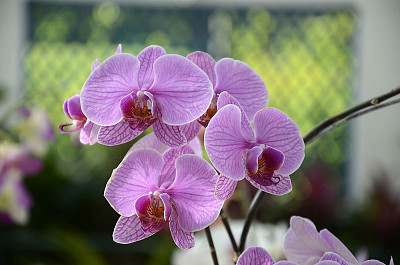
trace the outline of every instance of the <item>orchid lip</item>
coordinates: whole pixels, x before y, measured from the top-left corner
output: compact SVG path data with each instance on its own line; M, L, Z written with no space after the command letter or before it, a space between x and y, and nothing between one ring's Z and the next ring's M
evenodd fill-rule
M163 228L169 223L170 209L169 195L165 193L160 193L159 191L155 191L138 198L135 204L136 213L140 220L142 225L142 229L154 233L159 231Z
M155 122L157 118L155 118L152 112L152 104L149 98L141 91L137 91L136 95L130 94L125 97L121 100L121 111L123 116L123 120L129 124L133 130L139 130L143 131L149 127Z

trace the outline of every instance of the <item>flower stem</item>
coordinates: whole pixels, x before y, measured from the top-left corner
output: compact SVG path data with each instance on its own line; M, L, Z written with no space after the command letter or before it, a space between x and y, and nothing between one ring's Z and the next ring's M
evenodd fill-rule
M231 230L227 215L226 214L223 210L224 209L221 209L220 216L223 223L225 227L229 237L232 244L233 249L238 257L239 256L241 252L240 252L235 239L233 235L232 230Z
M315 127L308 133L303 137L304 142L306 146L323 135L329 132L355 118L384 107L386 107L400 102L398 99L391 101L386 104L378 105L382 102L399 94L400 94L400 86L398 86L389 92L373 98L355 106L348 109L334 116L323 121ZM250 227L261 204L266 194L265 192L258 190L256 194L253 199L248 212L242 232L239 245L239 249L240 253L244 251L245 244Z
M214 245L210 229L211 228L207 227L206 226L205 231L207 239L210 249L210 253L212 257L214 265L218 265L218 260Z

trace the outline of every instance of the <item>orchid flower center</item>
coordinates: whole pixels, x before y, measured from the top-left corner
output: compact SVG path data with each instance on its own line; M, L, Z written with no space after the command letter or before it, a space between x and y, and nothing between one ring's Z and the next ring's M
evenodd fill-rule
M160 194L157 190L156 192L145 195L139 198L135 203L136 213L140 220L144 230L154 233L159 231L168 224L169 220L170 212L170 208L169 195L164 193Z
M125 97L121 101L121 109L124 121L130 125L132 129L136 129L142 131L146 129L152 125L156 119L152 111L152 103L150 99L140 91L135 95L131 94Z
M216 114L217 110L217 97L215 93L213 97L213 98L209 107L205 113L198 119L198 122L205 127L207 127L208 124L212 117Z
M247 159L246 172L249 177L259 184L265 186L269 186L278 184L280 180L280 177L275 177L274 172L282 167L284 160L284 156L282 152L270 147L266 147L262 152L257 158L253 157L248 153ZM254 162L258 163L256 167L254 167Z

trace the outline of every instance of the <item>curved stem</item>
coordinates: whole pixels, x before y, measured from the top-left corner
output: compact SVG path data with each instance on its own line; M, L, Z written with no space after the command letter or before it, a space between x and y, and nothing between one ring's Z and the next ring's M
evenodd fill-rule
M237 258L240 254L240 252L235 239L233 235L232 230L231 230L227 215L226 214L223 210L224 209L221 209L220 216L223 223L230 239L232 246L232 247L235 252L237 256Z
M210 253L212 257L214 265L219 265L218 260L215 249L212 237L211 232L209 227L206 227L205 230L206 235L207 239L210 249Z
M375 110L391 105L395 104L400 102L399 100L394 100L386 104L377 105L382 102L399 94L400 94L400 86L398 86L389 92L371 99L346 110L330 118L323 121L315 127L308 133L303 137L304 142L306 146L323 135L342 125L355 118ZM246 217L245 224L243 228L239 245L239 251L243 252L245 245L248 233L252 222L266 194L262 191L258 190L250 206L249 212Z

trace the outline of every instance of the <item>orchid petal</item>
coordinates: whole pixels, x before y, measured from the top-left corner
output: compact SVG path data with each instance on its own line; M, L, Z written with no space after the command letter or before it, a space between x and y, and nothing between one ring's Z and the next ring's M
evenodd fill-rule
M283 163L282 167L276 171L284 175L289 175L299 168L304 158L304 150L305 146L299 129L295 122L289 118L286 114L279 110L274 108L267 108L256 113L254 120L254 126L256 134L256 143L272 147L280 151L284 154L285 158L284 165Z
M220 175L218 178L218 180L215 189L215 197L219 200L223 201L229 199L233 194L237 185L237 181L227 177Z
M186 145L178 148L171 148L163 154L163 158L165 162L158 180L158 186L163 188L167 188L172 184L175 179L176 172L175 165L175 160L183 154L193 154L193 153L192 149L188 146Z
M135 201L144 194L148 194L152 190L157 188L158 177L161 171L164 162L162 156L154 150L148 149L137 150L128 154L117 168L113 172L111 177L106 186L104 195L113 208L122 215L126 216L130 216L135 213L134 204Z
M123 118L120 110L120 100L125 96L129 94L133 91L138 91L137 76L139 69L139 62L137 58L130 54L120 53L122 54L116 54L110 57L94 70L84 85L81 92L81 100L82 110L88 119L97 124L107 126L116 124Z
M246 175L246 178L253 186L266 192L271 194L281 196L279 195L284 195L288 193L292 190L292 187L290 177L286 175L282 175L278 173L274 172L271 178L275 183L274 183L270 185L262 185L254 180L250 177Z
M80 96L78 93L77 95L73 96L70 98L64 101L63 108L64 112L68 118L75 120L79 120L86 119L86 118L81 109Z
M163 193L159 195L159 196L163 203L164 209L164 220L167 221L169 220L171 213L172 210L170 202L170 196L168 194L164 193Z
M121 216L118 221L114 229L113 236L113 240L118 243L123 244L128 244L134 242L139 241L148 237L154 234L154 233L148 231L144 231L141 227L141 222L137 214L129 217Z
M195 243L195 239L193 234L194 233L185 231L180 227L177 213L173 208L171 213L170 220L170 229L172 237L176 245L181 249L188 249L193 247Z
M130 141L137 137L138 135L142 133L142 131L137 129L133 130L129 124L129 123L123 121L123 120L118 123L114 125L108 126L102 126L100 129L98 136L98 141L99 143L104 145L111 146L122 144Z
M215 67L217 78L216 86L214 90L217 95L223 91L226 91L238 101L245 111L250 121L252 121L255 114L259 110L267 107L268 101L268 94L266 86L260 75L245 63L240 61L234 60L230 58L224 58L217 62Z
M251 149L247 151L246 158L245 162L246 170L251 173L256 173L258 170L258 160L260 155L262 154L263 150L261 147L257 146L256 146Z
M92 129L90 133L89 142L90 145L92 145L96 143L97 143L98 139L99 132L101 128L102 127L93 123Z
M157 119L153 124L153 131L157 138L163 143L168 146L173 147L178 147L183 145L187 143L185 136L182 133L180 126L169 125L165 123L160 119Z
M230 104L232 104L238 107L241 111L241 120L242 132L247 141L254 141L255 137L254 131L248 118L245 112L239 102L231 95L228 92L224 91L219 95L218 99L217 104L218 109L220 109L224 106Z
M122 46L120 43L117 47L116 52L115 50L115 54L120 54L122 51Z
M324 253L331 251L330 247L320 235L317 231L314 224L308 219L296 216L292 216L290 220L290 227L285 237L284 242L284 250L286 258L291 261L295 262L299 264L304 264L308 263L313 264L317 263Z
M202 126L200 124L197 120L190 123L183 125L180 126L180 129L182 133L185 137L187 142L188 142L195 138L199 133Z
M90 141L91 132L93 128L94 123L90 122L91 121L86 121L85 125L82 128L80 134L80 142L83 144L88 144Z
M328 230L324 229L320 231L320 233L321 237L328 243L332 250L332 252L336 253L350 264L359 264L357 260L354 256L344 244L335 236Z
M211 56L207 53L199 51L197 51L188 55L187 58L193 62L201 69L205 72L212 83L213 87L215 87L216 83L216 79L215 66L216 62L212 56Z
M367 260L363 262L362 261L361 265L385 265L385 264L377 260ZM390 265L395 265L392 263L390 263Z
M218 216L224 202L217 200L214 196L214 191L218 176L210 164L203 159L196 156L196 155L185 154L176 159L176 177L174 182L169 189L169 193L173 202L174 202L179 219L179 224L182 229L189 232L196 231L203 229L212 223Z
M245 138L241 130L241 113L239 107L232 105L227 105L220 109L211 120L205 131L204 141L205 143L205 148L212 163L216 168L219 171L224 175L235 180L240 180L244 178L245 174L245 170L242 163L243 157L246 150L251 148L252 146Z
M198 137L194 137L188 144L188 145L197 156L202 157L203 154L202 145Z
M161 111L163 122L172 125L182 125L193 121L206 112L211 102L213 94L212 85L205 73L192 62L184 57L177 55L165 55L158 58L154 63L154 82L152 86L149 90L154 96Z
M239 265L273 265L276 263L275 262L271 256L270 256L266 250L260 247L251 247L247 249L240 255L236 264Z
M348 264L344 258L339 255L335 253L331 252L326 252L322 257L320 260L320 262L325 261L333 261L337 263L337 264L344 265L348 265ZM320 264L319 262L318 264ZM358 264L357 262L356 264Z
M141 90L147 90L152 84L154 80L153 67L155 60L161 56L165 55L167 54L163 48L159 46L151 45L153 46L149 46L142 51L138 56L138 60L140 61L140 66L138 76L138 84Z
M161 142L155 135L154 132L152 132L139 139L130 149L128 153L135 150L142 149L149 149L147 148L153 149L157 151L161 154L162 154L169 149L169 147Z

